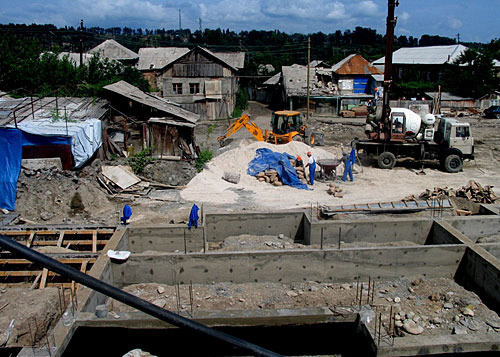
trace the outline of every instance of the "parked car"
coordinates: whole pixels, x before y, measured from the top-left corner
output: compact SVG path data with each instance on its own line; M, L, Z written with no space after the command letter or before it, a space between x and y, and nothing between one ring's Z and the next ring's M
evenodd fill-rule
M485 109L483 113L485 118L495 118L500 119L500 106L490 106L489 108Z

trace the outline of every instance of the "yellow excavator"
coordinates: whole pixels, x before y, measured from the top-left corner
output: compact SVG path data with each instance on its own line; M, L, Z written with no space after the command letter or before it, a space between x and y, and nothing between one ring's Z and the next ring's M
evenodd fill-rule
M216 138L223 147L227 139L242 128L245 127L257 140L275 144L285 144L294 141L299 141L304 142L310 145L322 145L323 134L313 132L302 122L302 113L295 111L282 110L273 112L271 120L271 125L272 131L264 130L264 131L251 121L250 117L246 114L235 120L226 130L225 134Z

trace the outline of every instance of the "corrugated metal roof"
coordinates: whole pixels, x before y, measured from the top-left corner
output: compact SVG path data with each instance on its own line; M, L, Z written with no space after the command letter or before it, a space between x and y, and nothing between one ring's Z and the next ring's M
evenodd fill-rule
M245 60L245 52L213 52L214 54L233 67L237 69L241 69L244 68Z
M80 53L68 52L60 52L57 56L57 58L61 60L62 59L67 56L69 61L71 62L75 65L80 65ZM88 53L83 53L83 64L87 65L93 55Z
M475 100L472 98L466 98L454 95L448 92L441 92L441 100L444 101L468 101ZM425 94L431 98L437 98L439 94L438 92L425 92Z
M393 64L442 64L455 62L454 61L468 48L460 44L455 45L441 46L416 47L402 48L394 52L393 53ZM373 64L381 65L385 63L385 57L383 57L373 62Z
M7 98L0 98L0 125L14 124L14 109L17 122L42 119L62 119L66 118L71 121L84 121L90 118L101 119L107 111L108 101L100 99L88 98L64 97L46 97L41 99L35 98L21 98L17 99Z
M332 71L340 75L364 75L381 74L381 72L360 55L355 54L351 54L333 66L332 67Z
M228 66L234 71L238 71L238 69L244 68L245 52L213 52L205 48L199 46L190 50L188 48L172 47L144 48L139 49L139 60L137 68L144 71L151 70L159 70L174 62L188 53L195 50L199 50L218 60Z
M163 68L176 60L190 51L188 48L176 47L159 47L155 48L151 47L147 47L145 48L140 48L138 53L139 59L137 66L138 70L159 70Z
M116 41L112 39L108 39L92 49L87 52L90 53L98 53L102 57L115 60L131 60L136 59L140 56L138 54L122 45Z
M184 109L173 103L162 98L143 92L138 88L124 81L120 81L113 84L105 86L104 89L124 96L134 101L167 113L175 117L183 119L194 124L200 117L200 115Z
M275 85L279 84L279 82L281 78L281 72L279 72L267 80L262 84L267 85Z

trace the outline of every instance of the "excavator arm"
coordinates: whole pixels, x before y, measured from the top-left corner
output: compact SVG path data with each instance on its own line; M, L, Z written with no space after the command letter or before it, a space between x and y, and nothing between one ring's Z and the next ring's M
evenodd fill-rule
M263 141L265 140L263 131L253 122L250 122L250 117L245 114L239 118L232 123L226 130L225 134L217 138L221 146L225 146L224 145L225 140L244 127L259 141Z

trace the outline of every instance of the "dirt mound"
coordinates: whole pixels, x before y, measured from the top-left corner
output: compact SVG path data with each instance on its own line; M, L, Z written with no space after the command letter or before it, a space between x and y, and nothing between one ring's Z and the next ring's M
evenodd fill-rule
M100 160L95 160L93 166L88 166L79 171L63 171L56 168L33 170L22 169L20 174L17 186L18 188L16 204L16 212L20 212L23 217L33 221L49 223L63 223L70 224L79 222L108 224L115 215L115 204L109 201L105 192L99 187L96 179L97 171L100 166Z
M148 180L170 185L181 186L185 185L197 174L197 170L191 163L183 161L166 161L158 160L146 166L141 176Z

